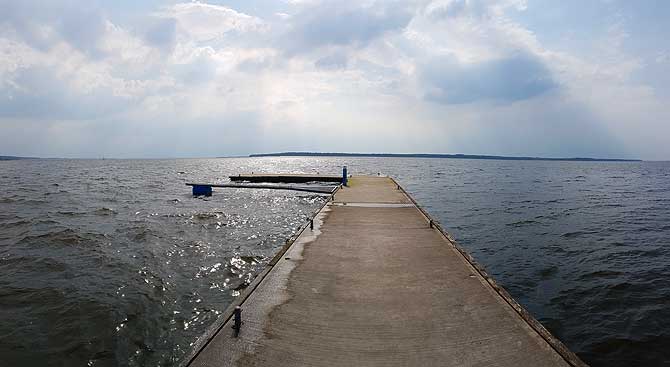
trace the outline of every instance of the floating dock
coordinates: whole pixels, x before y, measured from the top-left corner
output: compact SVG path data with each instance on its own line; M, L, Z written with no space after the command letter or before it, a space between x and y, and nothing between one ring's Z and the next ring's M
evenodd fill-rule
M586 366L583 362L545 329L515 301L416 204L393 179L382 177L352 177L348 187L342 187L293 241L289 242L210 330L195 343L193 351L181 364L194 367L223 366ZM235 307L241 307L241 327L235 331Z
M344 177L337 175L304 174L241 174L234 176L229 176L230 180L234 182L242 181L258 183L258 182L279 183L295 183L318 182L326 182L341 183Z
M327 194L331 194L336 190L337 186L304 186L282 185L268 185L246 184L220 184L198 183L186 183L186 186L191 186L192 188L193 195L199 195L212 196L212 188L228 188L261 189L284 190L318 193Z

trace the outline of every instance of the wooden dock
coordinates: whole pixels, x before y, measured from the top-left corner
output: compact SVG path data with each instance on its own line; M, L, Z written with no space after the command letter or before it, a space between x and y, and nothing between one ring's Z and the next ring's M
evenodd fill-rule
M211 196L212 188L225 188L248 189L258 189L281 190L285 190L316 193L327 194L331 194L336 190L337 186L305 186L283 185L270 185L248 184L221 184L199 183L187 183L184 185L193 187L193 194L197 196L199 192L203 192L204 195Z
M548 332L487 275L392 179L381 177L353 177L349 186L339 189L314 219L314 227L306 226L293 242L285 247L209 331L194 346L194 350L182 363L194 367L218 366L585 366L583 362ZM237 337L233 328L233 308L241 306L242 324Z
M236 182L242 181L258 183L258 182L279 183L295 183L318 182L327 182L338 183L342 182L342 176L336 175L306 174L239 174L241 175L229 176L231 181Z

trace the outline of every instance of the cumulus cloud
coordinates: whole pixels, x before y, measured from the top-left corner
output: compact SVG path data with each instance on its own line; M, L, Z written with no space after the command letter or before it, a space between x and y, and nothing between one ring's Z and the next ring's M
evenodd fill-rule
M105 21L100 9L93 4L78 4L72 1L55 1L45 2L33 0L19 1L2 0L0 6L3 10L0 16L0 26L4 33L8 33L34 47L44 50L52 47L59 42L66 42L79 50L92 56L100 56L99 42L106 30Z
M467 16L473 18L488 18L504 16L505 9L514 8L518 10L524 10L527 5L525 0L500 0L496 1L478 0L436 0L429 3L426 7L426 14L431 18L435 20L449 20L450 18Z
M14 74L9 87L5 89L5 93L0 100L0 118L36 118L44 120L59 119L82 119L113 115L116 111L126 108L130 100L127 96L114 95L113 90L106 87L98 87L90 88L84 92L75 87L67 80L56 76L53 70L45 67L30 67L20 69Z
M265 25L261 19L241 13L227 7L198 2L192 2L190 3L182 3L171 6L157 13L158 16L175 20L178 28L179 34L184 41L207 42L213 42L218 41L227 36L235 36L242 35L248 32L259 32L264 30Z
M404 3L397 1L379 1L366 4L354 1L316 3L305 7L297 16L293 17L294 21L291 25L289 30L284 36L282 41L289 52L294 53L308 52L326 46L346 46L363 47L388 32L401 30L407 25L411 18L412 12Z

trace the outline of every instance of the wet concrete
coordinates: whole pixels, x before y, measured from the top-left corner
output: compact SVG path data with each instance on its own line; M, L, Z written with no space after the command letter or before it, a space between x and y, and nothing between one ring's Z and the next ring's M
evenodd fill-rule
M516 311L438 230L430 227L422 212L415 206L382 204L406 204L412 202L390 179L377 177L354 177L349 186L337 192L333 202L318 214L314 231L305 231L242 304L244 322L239 337L235 339L229 321L194 358L191 366L504 366L568 366L567 360Z

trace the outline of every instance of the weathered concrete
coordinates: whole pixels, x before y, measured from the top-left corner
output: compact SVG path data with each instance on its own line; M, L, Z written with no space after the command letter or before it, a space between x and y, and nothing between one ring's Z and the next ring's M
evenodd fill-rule
M403 204L412 203L391 179L374 177L355 177L349 186L337 192L333 202L321 211L315 221L315 230L304 232L242 304L244 324L238 338L234 338L230 320L192 361L191 366L569 366L568 360L582 362L556 347L556 341L544 338L438 230L429 227L427 220L417 207Z
M347 187L343 187L337 194L335 198L335 202L358 203L412 203L409 199L394 181L388 178L383 177L361 176L350 179Z

